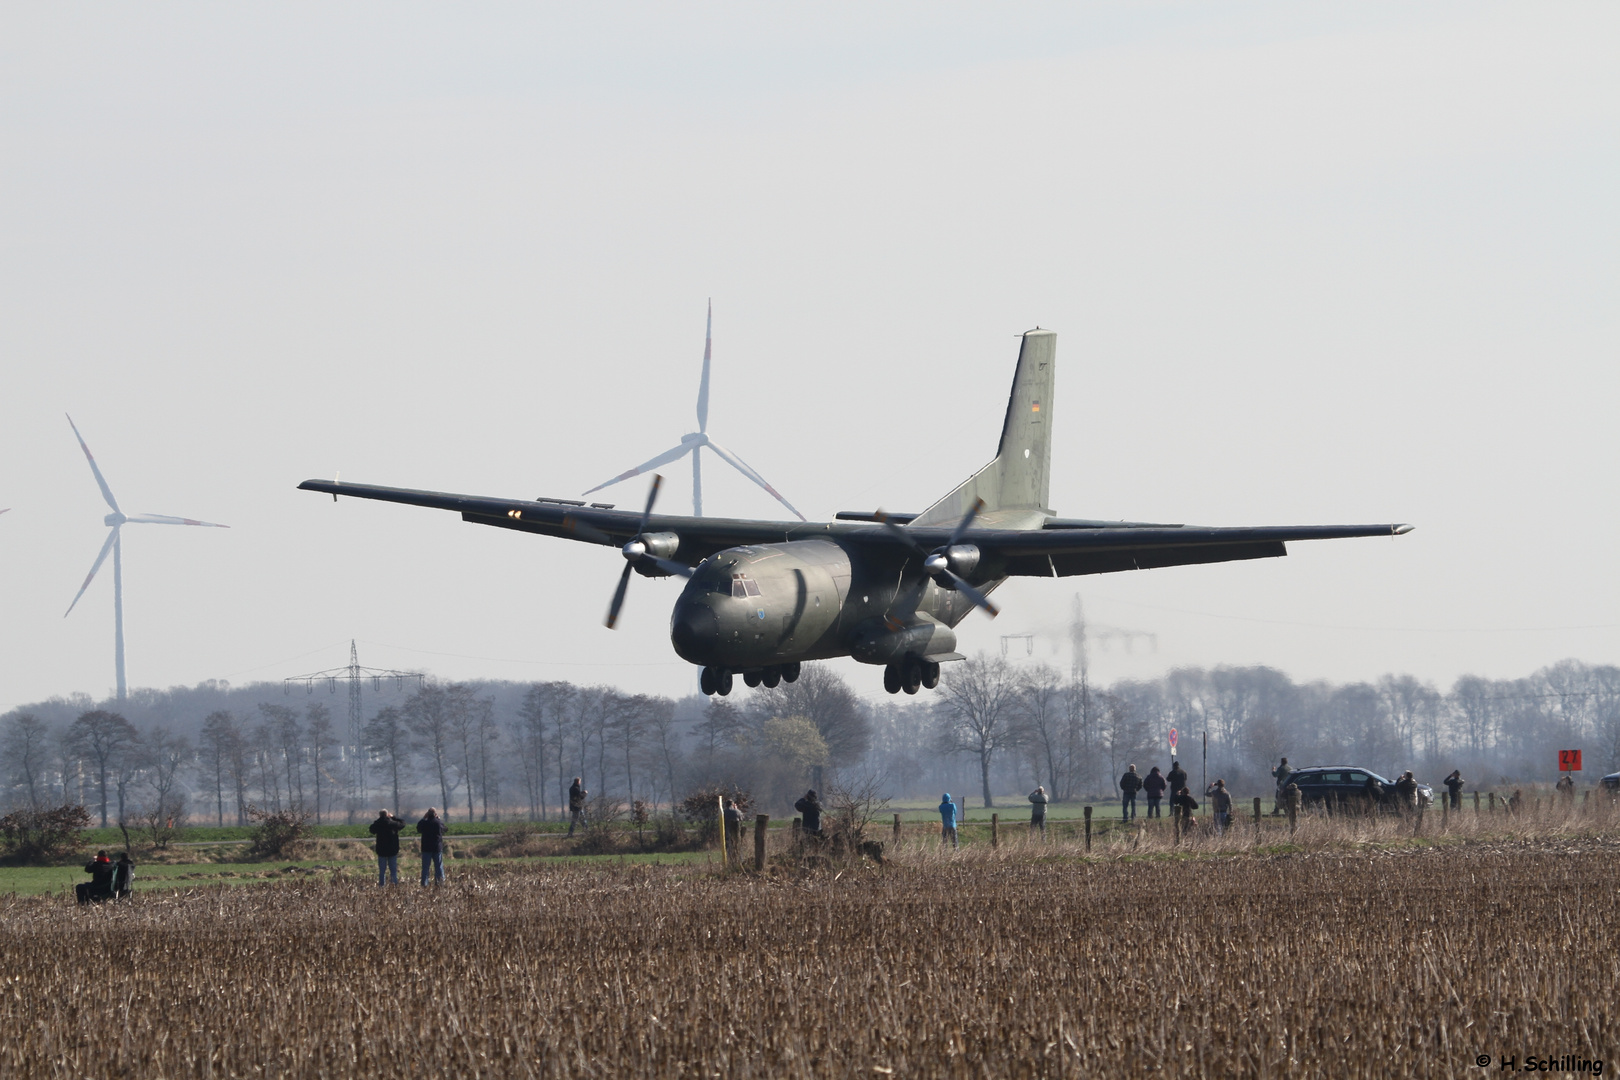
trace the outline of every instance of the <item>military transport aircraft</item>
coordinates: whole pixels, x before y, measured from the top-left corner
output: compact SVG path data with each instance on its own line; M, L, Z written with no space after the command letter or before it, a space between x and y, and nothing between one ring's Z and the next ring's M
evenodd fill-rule
M619 617L632 571L647 577L679 575L689 579L672 612L671 641L677 654L702 668L699 682L704 694L730 694L736 674L750 687L797 680L802 662L844 656L883 667L886 691L911 693L938 686L941 662L959 659L953 628L976 607L997 614L988 594L1010 576L1056 577L1283 556L1287 541L1397 535L1411 531L1405 524L1229 528L1059 518L1048 507L1056 334L1039 328L1023 334L997 457L922 513L840 512L832 522L785 522L655 515L661 477L656 476L640 513L572 500L495 498L317 480L299 485L306 490L457 511L468 522L617 547L626 561L606 618L609 629Z

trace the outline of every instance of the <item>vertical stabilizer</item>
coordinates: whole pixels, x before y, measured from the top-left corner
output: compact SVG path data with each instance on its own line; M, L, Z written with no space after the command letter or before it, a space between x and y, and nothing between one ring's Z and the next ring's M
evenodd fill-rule
M1055 367L1055 332L1038 328L1024 334L996 458L913 520L913 525L954 525L977 499L985 500L979 523L986 527L1039 529L1048 516L1051 426Z

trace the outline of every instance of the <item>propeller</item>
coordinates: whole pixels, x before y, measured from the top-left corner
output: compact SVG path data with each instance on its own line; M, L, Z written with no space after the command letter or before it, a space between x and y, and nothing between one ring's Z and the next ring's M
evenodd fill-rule
M908 547L921 557L925 572L942 586L954 588L992 617L999 615L999 610L982 591L970 584L950 567L950 551L958 545L984 506L984 499L978 498L956 526L946 544L930 552L924 550L912 535L884 515L882 511L877 512L876 519Z
M661 474L655 473L636 535L620 548L626 562L617 586L604 624L610 629L615 628L624 602L631 573L640 565L650 564L667 574L691 577L695 571L686 565L652 555L642 537L645 533L663 481ZM598 531L582 522L572 525L576 531Z

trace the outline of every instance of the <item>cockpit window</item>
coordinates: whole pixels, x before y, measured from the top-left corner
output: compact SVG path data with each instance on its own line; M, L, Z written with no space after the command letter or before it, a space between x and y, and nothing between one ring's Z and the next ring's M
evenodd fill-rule
M757 583L743 574L733 574L731 581L731 596L735 598L741 598L761 595Z

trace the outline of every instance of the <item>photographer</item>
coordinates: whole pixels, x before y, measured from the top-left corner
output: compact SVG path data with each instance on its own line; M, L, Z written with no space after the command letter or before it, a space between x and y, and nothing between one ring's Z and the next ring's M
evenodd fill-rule
M430 866L433 871L435 884L443 883L444 879L443 857L444 839L447 830L444 822L434 807L429 807L424 816L417 824L416 828L420 836L420 845L422 861L421 886L427 886L429 879Z
M389 810L383 809L376 820L372 823L369 830L375 837L375 849L378 862L378 884L383 887L391 877L391 883L397 885L399 881L398 873L399 835L405 826L405 821L391 814Z

